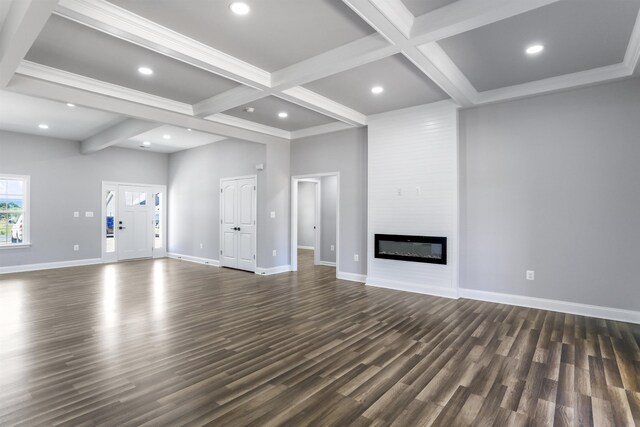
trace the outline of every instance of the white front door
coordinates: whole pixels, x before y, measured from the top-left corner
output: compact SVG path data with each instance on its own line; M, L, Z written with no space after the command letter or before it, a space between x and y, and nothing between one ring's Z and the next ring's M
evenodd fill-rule
M220 262L221 266L251 271L255 271L256 260L255 255L256 220L255 216L257 200L256 195L256 178L248 178L221 180L221 219L220 244L221 251Z
M118 238L118 259L123 260L141 258L150 258L153 254L153 242L154 230L152 216L153 203L152 202L152 193L147 187L125 186L119 186L118 217L118 222L115 226Z

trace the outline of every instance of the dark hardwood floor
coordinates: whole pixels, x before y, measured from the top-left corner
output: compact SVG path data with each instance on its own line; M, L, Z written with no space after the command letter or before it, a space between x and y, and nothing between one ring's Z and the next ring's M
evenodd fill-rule
M640 326L572 315L466 300L453 300L375 288L335 279L334 268L307 266L298 272L265 277L168 259L0 275L0 425L198 425L235 426L308 425L403 426L428 425L607 425L628 426L640 423Z

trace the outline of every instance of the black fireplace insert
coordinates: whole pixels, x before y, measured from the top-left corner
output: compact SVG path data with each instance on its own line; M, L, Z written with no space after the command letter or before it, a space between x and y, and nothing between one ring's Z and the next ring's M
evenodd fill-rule
M389 259L407 261L438 264L447 264L447 237L422 236L375 234L375 258Z

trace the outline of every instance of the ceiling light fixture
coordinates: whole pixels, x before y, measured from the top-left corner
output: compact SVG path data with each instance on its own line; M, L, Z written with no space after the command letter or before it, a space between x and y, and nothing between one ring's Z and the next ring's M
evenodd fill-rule
M49 128L50 127L46 124L40 124L37 126L41 129L45 130Z
M235 14L238 15L246 15L250 12L250 8L246 3L242 2L234 2L229 5L230 10Z
M67 103L66 105L71 108L74 108L76 105L72 103Z
M385 89L381 86L374 86L373 88L372 86L371 92L374 94L381 94L384 90Z
M544 50L544 46L540 44L536 44L528 47L525 52L530 55L534 55L539 53L543 51Z
M153 70L152 69L148 67L143 66L138 68L138 72L141 74L146 75L151 75L153 74Z
M144 144L142 145L147 147L151 145L151 142L147 141L145 141L142 143Z
M255 110L255 108L253 107L247 107L243 110L248 113L253 113Z
M187 128L187 131L190 132L193 130L191 128Z
M283 119L288 117L288 113L286 112L280 112L279 114L278 112L278 117L283 118Z
M167 134L166 134L162 136L164 137L163 138L167 140L171 139L171 135Z

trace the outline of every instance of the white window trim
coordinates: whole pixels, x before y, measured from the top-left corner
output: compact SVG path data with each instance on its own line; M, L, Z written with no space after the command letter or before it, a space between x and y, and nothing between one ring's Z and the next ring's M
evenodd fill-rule
M24 182L24 196L23 219L24 228L23 229L23 239L22 243L0 245L0 250L9 249L17 249L30 247L32 244L31 240L30 213L30 175L20 175L0 173L0 179L6 178L11 179L22 179Z

